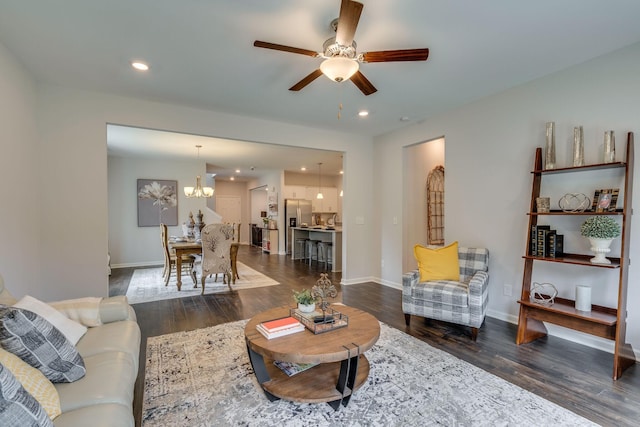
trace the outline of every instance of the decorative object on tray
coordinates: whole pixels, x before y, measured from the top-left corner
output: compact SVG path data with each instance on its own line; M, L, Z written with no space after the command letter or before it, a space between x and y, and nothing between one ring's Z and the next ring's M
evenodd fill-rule
M268 339L276 338L281 336L285 336L294 333L304 331L305 327L300 321L293 317L291 316L260 323L256 327L257 330Z
M613 130L608 130L610 131L605 131L604 138L604 163L615 163L615 136Z
M616 211L619 189L618 188L614 189L603 189L595 190L593 199L592 204L591 211L596 212L614 212Z
M335 287L330 280L327 273L321 273L320 278L312 288L312 294L316 299L320 299L320 307L323 312L326 311L330 304L326 299L329 298L335 298L338 293Z
M555 139L555 122L546 122L546 133L545 154L545 158L544 169L555 169L556 165Z
M576 310L580 311L591 312L591 288L587 286L578 285L576 287L576 291L575 306Z
M610 246L613 239L620 236L621 230L620 225L612 218L608 216L591 216L581 226L581 235L588 238L591 244L591 251L595 253L595 257L591 259L591 263L600 264L612 264L604 255L610 252Z
M319 334L348 326L348 316L331 308L324 312L319 311L317 310L310 313L304 313L297 309L293 308L290 311L290 315L298 320L311 331L315 334Z
M582 193L567 193L559 200L558 205L561 210L565 212L583 212L589 208L591 204L591 201L589 197Z
M317 298L313 296L310 290L306 289L302 289L300 292L293 290L294 298L298 304L298 308L301 312L306 313L313 312L315 309L315 305Z
M536 198L536 208L538 213L549 213L550 211L550 198L548 197L540 197Z
M584 166L584 135L582 126L577 126L579 127L574 127L574 132L573 155L573 166L575 167Z
M558 293L557 289L553 284L549 283L540 283L534 282L530 290L530 302L538 304L548 306L554 305L554 300Z

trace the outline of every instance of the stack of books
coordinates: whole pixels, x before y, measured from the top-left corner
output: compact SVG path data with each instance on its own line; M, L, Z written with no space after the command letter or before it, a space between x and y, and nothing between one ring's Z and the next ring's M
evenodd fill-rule
M305 326L296 319L292 317L283 317L285 318L276 319L258 324L255 328L268 339L270 339L288 335L293 333L300 332L305 330Z
M552 230L549 225L534 225L532 227L530 241L531 245L530 250L530 255L538 257L552 257L550 258L562 257L564 253L564 235L557 234L556 230Z

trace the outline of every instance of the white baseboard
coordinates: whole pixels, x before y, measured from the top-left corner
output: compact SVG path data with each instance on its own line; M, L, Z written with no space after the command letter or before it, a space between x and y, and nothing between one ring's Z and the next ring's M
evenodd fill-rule
M614 342L609 340L604 339L551 324L545 322L549 335L600 350L613 354L614 350ZM518 325L518 316L490 309L488 309L487 316ZM366 280L358 281L350 280L348 284L352 284L361 283L365 281L372 281L395 289L402 290L402 284L385 280L378 278L367 278ZM640 361L640 349L634 349L636 359Z
M111 265L112 270L113 269L125 268L138 267L143 267L162 266L164 263L163 259L159 261L140 262L138 263L129 263L115 264Z

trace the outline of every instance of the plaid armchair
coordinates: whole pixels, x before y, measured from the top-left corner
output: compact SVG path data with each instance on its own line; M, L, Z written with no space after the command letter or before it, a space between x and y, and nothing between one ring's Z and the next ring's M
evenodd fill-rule
M489 253L488 249L459 247L458 251L460 274L460 281L432 281L420 282L420 275L418 270L403 274L403 284L402 305L405 316L406 325L408 326L412 315L464 325L471 327L473 341L477 338L478 329L483 323L488 303L488 271Z

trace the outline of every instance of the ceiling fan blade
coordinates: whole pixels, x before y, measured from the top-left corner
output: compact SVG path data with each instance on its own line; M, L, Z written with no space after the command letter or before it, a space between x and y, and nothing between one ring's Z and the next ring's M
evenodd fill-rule
M363 61L368 63L375 62L384 62L407 61L426 61L429 55L429 51L428 47L423 49L413 49L367 52L362 54Z
M363 94L367 96L376 92L377 90L365 76L358 70L350 79L362 92Z
M317 52L305 49L298 48L277 44L256 40L253 45L256 47L265 48L275 50L282 51L315 57L319 56Z
M317 69L311 73L304 78L289 89L289 90L294 91L298 91L302 89L312 82L324 73L319 69Z
M342 0L338 21L336 35L336 42L341 45L350 47L353 41L363 7L363 4L352 0Z

